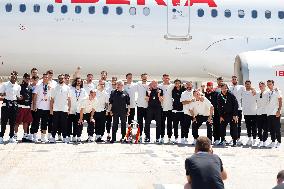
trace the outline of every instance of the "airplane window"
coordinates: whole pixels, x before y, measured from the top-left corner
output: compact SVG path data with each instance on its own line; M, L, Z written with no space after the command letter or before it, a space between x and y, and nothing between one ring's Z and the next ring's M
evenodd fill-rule
M5 7L6 11L7 12L11 12L12 10L12 5L13 4L9 3L8 4L7 3Z
M62 5L61 8L61 13L65 14L66 12L67 14L68 9L69 8L65 5Z
M198 17L203 17L204 15L204 10L202 9L198 9L197 13L198 15Z
M54 11L54 6L50 4L50 5L47 6L47 12L49 13L53 13Z
M39 11L40 13L40 5L36 4L34 6L34 12L38 13Z
M229 18L230 16L231 18L231 11L227 9L226 11L225 9L225 17Z
M239 18L244 18L245 14L245 11L243 10L238 10L238 14Z
M271 17L271 11L267 11L269 10L265 11L265 18L270 19Z
M212 9L211 12L211 16L214 18L218 16L218 11L216 9Z
M26 5L24 4L20 4L20 8L19 6L20 10L20 12L25 12L26 10Z
M123 12L123 11L122 7L117 7L116 10L117 15L121 15Z
M109 7L107 6L103 6L103 10L102 8L103 12L103 14L106 14L104 15L108 14L109 10Z
M279 11L278 13L278 17L281 19L284 19L284 11Z
M136 15L136 8L134 7L130 7L129 11L130 15Z
M259 13L255 10L254 10L250 13L252 14L252 18L257 18L258 14Z
M143 13L146 17L147 16L150 14L150 8L146 7L144 7L143 9Z
M76 14L80 14L82 9L81 6L75 6L75 12Z
M89 14L94 14L95 12L95 6L90 6L89 9Z

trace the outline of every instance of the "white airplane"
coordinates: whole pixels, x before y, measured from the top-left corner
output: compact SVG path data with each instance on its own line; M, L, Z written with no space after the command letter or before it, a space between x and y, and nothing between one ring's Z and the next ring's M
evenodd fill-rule
M28 71L33 67L39 68L41 72L52 69L59 73L73 72L77 66L82 66L82 73L98 73L102 70L106 70L112 75L123 75L130 72L137 76L146 71L152 77L160 78L163 73L169 73L172 77L187 78L193 78L201 80L212 79L219 75L229 79L232 74L238 75L241 83L248 79L252 80L255 84L261 80L274 79L280 88L284 89L284 45L284 10L284 0L192 0L188 3L184 0L95 0L31 0L27 1L9 0L0 0L0 75L8 75L13 70L17 70L21 74Z

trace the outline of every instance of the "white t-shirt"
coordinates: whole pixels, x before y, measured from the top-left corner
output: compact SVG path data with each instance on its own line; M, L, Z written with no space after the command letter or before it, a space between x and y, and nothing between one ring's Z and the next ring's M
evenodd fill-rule
M193 92L192 90L190 91L187 90L183 92L180 99L180 102L192 100L194 98L193 96ZM191 104L193 103L188 103L190 104L183 105L183 110L184 114L190 115L191 116L190 112L189 111L191 107Z
M135 83L130 83L132 84L125 84L124 86L124 90L129 94L130 100L130 108L134 108L136 107L135 96L135 92L137 91L137 87Z
M71 105L70 114L76 114L77 110L79 107L80 102L85 99L89 97L88 96L84 88L82 88L79 90L78 91L75 87L71 87L70 90L70 95Z
M195 117L196 115L209 116L210 114L210 108L213 106L209 100L205 97L204 96L204 100L203 102L199 101L195 101L191 103L190 108L192 110L193 110Z
M267 111L267 115L276 115L276 111L277 112L279 107L279 103L278 98L282 97L281 91L279 90L275 90L275 89L273 90L268 92L268 100Z
M257 113L257 96L253 94L251 90L249 91L245 90L244 92L243 90L242 99L242 107L243 115L256 115Z
M108 95L105 90L101 91L97 90L96 92L95 105L96 105L95 108L96 112L101 112L105 110L106 109L106 105L109 101L109 99Z
M233 86L229 86L229 91L231 91L231 92L236 98L238 102L238 110L242 110L242 97L244 90L245 92L245 87L242 85L231 85Z
M55 88L57 86L57 82L54 80L53 80L49 81L49 83L51 88Z
M143 82L138 82L137 85L137 94L138 92L137 99L137 106L140 107L146 108L148 107L148 103L145 98L146 97L146 93L149 89L149 83L143 84L141 83Z
M55 99L54 100L53 109L53 111L68 112L68 100L70 97L70 87L65 84L61 85L59 83L53 90L52 88L51 94L51 98Z
M77 113L80 113L80 111L83 107L84 110L84 113L91 113L93 109L95 109L96 104L95 103L96 99L90 100L89 97L87 98L82 100L79 104L79 108L77 109Z
M35 94L37 94L36 103L36 107L37 109L46 110L50 110L50 101L51 91L52 89L50 85L45 85L42 83L39 85L37 85L33 92Z
M266 110L268 102L268 91L264 91L261 96L261 91L259 91L259 93L258 91L256 95L257 105L257 115L260 115L267 114L267 110Z
M17 100L17 97L20 97L20 93L21 89L20 85L16 84L18 83L13 84L9 81L4 83L0 86L0 93L4 93L7 94L3 97L7 100L11 100L9 101L14 100L12 101Z
M168 111L173 109L173 102L172 95L172 91L174 87L174 84L172 84L166 85L163 84L159 85L159 88L163 90L163 100L162 105L163 111Z
M95 91L96 87L92 81L91 83L87 83L89 84L85 83L83 84L83 88L84 88L88 96L90 93L90 91Z

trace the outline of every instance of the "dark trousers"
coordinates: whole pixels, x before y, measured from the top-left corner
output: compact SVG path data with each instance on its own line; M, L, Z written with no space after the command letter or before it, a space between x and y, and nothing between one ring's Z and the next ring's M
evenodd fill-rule
M87 126L87 130L88 136L92 136L93 138L94 133L95 125L94 127L94 122L91 122L92 117L91 119L91 113L85 113L83 117L84 120L86 120L88 125Z
M147 115L145 125L145 132L144 130L146 137L146 138L150 139L150 125L152 120L154 119L156 122L156 139L160 139L161 133L161 108L147 108Z
M67 137L70 137L71 135L76 136L77 132L78 124L78 116L77 118L76 114L70 114L68 115L67 126Z
M253 139L256 139L257 135L257 130L256 119L256 115L244 115L245 123L246 123L247 133L248 137L253 137Z
M276 117L275 115L269 115L268 118L268 126L270 130L270 133L272 142L275 142L276 138L278 142L281 143L281 134L280 127L281 129L280 117Z
M192 124L192 134L195 140L196 139L199 137L198 132L198 130L203 123L206 122L207 130L207 136L212 142L212 123L209 123L208 120L208 116L197 115L195 118L196 118L196 122L195 120Z
M31 124L30 131L32 134L32 128L35 128L35 124L38 123L39 123L39 119L37 115L37 112L35 111L31 111L33 120Z
M52 136L54 139L57 132L59 129L60 128L61 133L62 131L63 138L66 138L67 134L67 127L68 113L66 112L58 111L54 111L53 114L53 121L52 132Z
M106 121L105 125L106 127L107 133L110 133L112 120L112 117L109 112L107 116L106 114Z
M178 124L180 124L182 128L182 126L184 118L184 113L182 112L174 112L172 113L173 117L173 121L174 135L177 140L178 136Z
M17 106L2 106L1 109L1 128L0 137L4 137L5 131L6 131L6 127L9 120L10 129L10 131L9 135L11 139L14 135L15 121L16 123L17 110L18 110Z
M131 124L132 122L133 119L134 121L135 113L135 108L130 108L130 113L128 117L127 116L128 124Z
M140 136L142 136L143 130L143 124L144 126L143 122L143 118L144 119L146 123L147 108L139 107L137 107L137 118L140 129Z
M257 115L257 124L258 132L258 136L260 140L261 141L265 142L267 140L268 136L268 130L267 115L265 114L261 115Z
M118 128L119 120L120 118L121 124L121 132L122 138L123 140L126 134L126 119L127 115L126 114L128 113L121 111L123 112L119 112L113 113L113 119L112 136L112 140L115 141L116 141L116 135Z
M241 135L241 126L242 122L241 124L242 118L242 110L238 110L238 116L237 131L237 138L239 139Z
M188 115L189 114L184 114L184 118L183 123L181 126L181 138L188 138L189 130L192 120L192 116Z
M48 126L51 133L51 126L48 124L51 124L51 119L52 121L50 114L50 110L44 110L38 109L36 112L35 119L33 121L31 128L31 134L33 134L37 133L39 128L39 123L41 126L41 132L45 130L47 130L47 128Z
M53 114L52 116L49 112L48 122L48 126L47 131L48 129L48 133L52 133L53 123ZM60 133L61 133L60 129L59 132Z
M165 132L165 122L167 118L167 134L169 138L172 136L172 111L170 110L168 111L162 111L161 129L161 137L164 138Z
M95 116L94 114L95 120L95 134L98 135L102 136L104 135L105 127L105 119L106 115L105 117L106 112L104 111L100 112L95 112Z
M238 138L238 128L237 123L235 123L234 119L233 121L233 116L231 115L227 115L223 117L224 119L225 120L220 123L221 129L220 128L221 132L220 134L221 136L221 141L225 141L226 132L226 128L229 123L230 125L230 135L235 143Z
M220 127L220 117L218 111L214 111L213 122L213 133L214 141L219 140L220 142L221 137L220 132L221 134Z
M73 130L73 136L76 137L81 137L83 128L83 124L77 124L77 126L75 130L74 132ZM76 115L78 121L80 118L80 113L78 113ZM83 118L84 120L84 115Z

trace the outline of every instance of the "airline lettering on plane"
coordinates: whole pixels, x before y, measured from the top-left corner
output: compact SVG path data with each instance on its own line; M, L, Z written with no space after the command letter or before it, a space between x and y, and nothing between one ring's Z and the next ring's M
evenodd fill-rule
M284 77L284 71L280 70L282 71L276 71L276 76L283 77Z
M187 0L184 6L192 6L195 4L208 4L209 7L217 7L217 5L214 0ZM130 5L130 0L106 0L106 4L119 4ZM71 0L71 3L97 3L100 1L98 0ZM155 0L157 4L157 5L162 6L167 6L167 5L164 0ZM172 2L173 6L177 6L180 5L180 0L172 0ZM145 1L147 0L137 0L137 5L145 5ZM62 3L62 0L55 0L56 3ZM190 4L187 2L190 1Z

